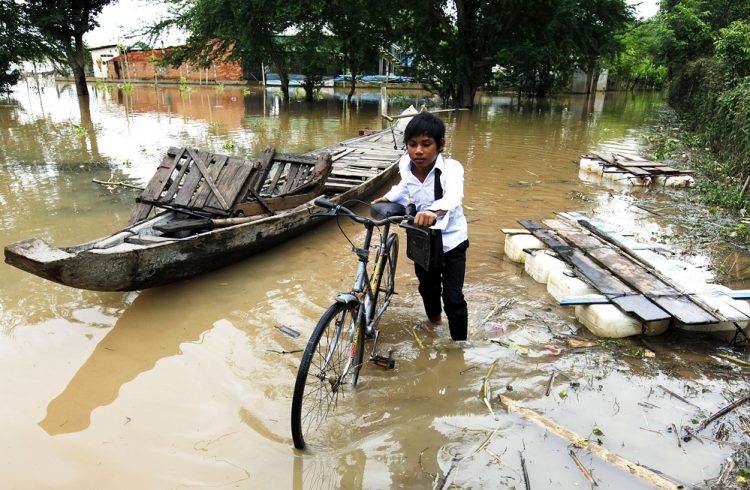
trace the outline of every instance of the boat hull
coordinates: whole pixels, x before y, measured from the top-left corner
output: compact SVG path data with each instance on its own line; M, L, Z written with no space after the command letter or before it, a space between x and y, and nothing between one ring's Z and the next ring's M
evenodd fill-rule
M322 220L310 217L312 212L323 211L310 202L287 213L268 217L257 221L212 230L183 239L146 245L133 245L125 243L109 248L93 248L77 251L85 247L55 248L37 237L5 246L5 260L8 264L48 280L76 288L100 291L127 291L144 289L165 284L211 271L239 261L298 235L319 224ZM394 162L376 176L358 186L330 199L336 203L351 199L363 200L374 193L397 174L398 162Z

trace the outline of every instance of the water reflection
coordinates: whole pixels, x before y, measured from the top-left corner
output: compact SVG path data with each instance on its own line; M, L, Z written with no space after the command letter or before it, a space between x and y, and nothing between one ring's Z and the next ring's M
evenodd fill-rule
M222 317L221 305L198 302L192 299L196 294L193 283L185 282L171 287L156 288L142 293L121 315L114 326L98 344L91 355L77 371L63 391L48 404L46 417L38 424L50 435L82 431L89 427L92 412L97 408L109 405L116 399L122 386L142 373L151 370L161 358L180 354L180 344L198 341L203 333L210 328L216 319Z

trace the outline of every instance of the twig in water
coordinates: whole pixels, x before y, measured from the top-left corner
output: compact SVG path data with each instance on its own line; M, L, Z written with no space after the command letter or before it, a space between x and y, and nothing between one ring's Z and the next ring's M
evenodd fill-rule
M650 429L644 427L640 427L641 430L643 430L655 433L661 435L662 435L661 431Z
M417 335L416 328L416 326L412 328L412 332L413 336L414 337L417 344L420 349L424 349L424 346L422 342Z
M469 455L461 459L466 459L469 457L473 456L487 447L498 431L500 429L495 429L473 452Z
M640 478L657 488L664 489L675 489L677 485L662 475L640 464L635 463L624 458L589 440L586 440L574 432L561 426L550 419L534 411L520 405L516 402L504 395L499 395L500 403L510 412L514 412L522 417L532 421L554 434L565 439L571 444L575 444L584 441L581 447L601 459L626 471L632 475Z
M723 354L717 354L717 356L731 361L741 365L750 367L750 363L731 356Z
M118 181L102 181L98 179L92 179L92 182L97 184L102 185L109 187L122 187L131 188L143 191L145 188L141 186L138 186Z
M685 403L690 405L696 408L700 409L700 407L681 396L668 389L662 385L658 385L658 387L670 395Z
M519 455L521 463L522 470L522 474L524 479L525 489L527 490L531 490L526 463L525 459L522 452L520 451L519 450Z
M589 471L585 467L579 459L571 449L569 454L583 474L592 486L598 486L598 485Z
M468 372L477 368L477 366L471 366L461 371L460 372L459 374L462 375Z
M545 393L545 396L549 396L552 388L553 383L555 376L555 372L551 372L547 385Z
M675 435L677 442L678 448L681 448L681 442L679 433L674 423L672 423L671 426Z
M750 395L749 395L737 400L729 405L721 409L703 421L696 430L696 432L699 432L707 427L710 423L728 413L749 400L750 400Z
M490 395L489 378L496 365L498 360L496 359L491 365L486 374L483 384L483 400L492 415L494 420L498 420L491 406L490 399Z
M442 484L440 488L441 490L445 488L447 488L448 480L449 477L453 471L456 466L456 463L461 460L458 460L460 459L454 457L452 461L451 465L449 469L444 476Z
M495 459L502 465L505 465L504 461L495 453L489 449L485 447L484 450L487 453Z
M282 351L267 349L266 352L270 352L279 354L283 355L288 354L293 354L301 352L303 352L303 349L299 349L288 351L282 350Z
M499 308L499 304L495 304L494 308L492 309L488 315L484 318L480 324L480 326L484 325L496 312Z

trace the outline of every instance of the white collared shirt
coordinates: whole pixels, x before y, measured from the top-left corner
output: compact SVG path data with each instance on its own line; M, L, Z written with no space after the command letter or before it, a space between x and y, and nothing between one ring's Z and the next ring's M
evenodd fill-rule
M439 154L433 167L422 183L412 172L412 163L407 152L399 161L399 169L401 181L383 196L390 201L406 205L414 202L418 211L446 211L445 215L439 218L433 228L442 230L443 251L447 252L468 239L468 226L462 207L464 172L462 165L456 160L445 158ZM435 167L441 170L440 180L443 191L443 197L435 201Z

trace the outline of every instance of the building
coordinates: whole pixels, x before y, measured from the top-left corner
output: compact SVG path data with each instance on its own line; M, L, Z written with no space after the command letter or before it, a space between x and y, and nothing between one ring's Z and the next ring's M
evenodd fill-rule
M178 81L183 80L201 83L243 82L242 66L236 62L228 62L220 61L212 62L206 67L200 67L188 63L184 63L178 67L166 66L161 63L164 56L172 48L145 50L130 50L106 60L107 80L114 81Z
M93 48L90 49L93 65L93 74L96 79L108 79L108 61L116 57L120 54L120 50L117 45L106 45Z

